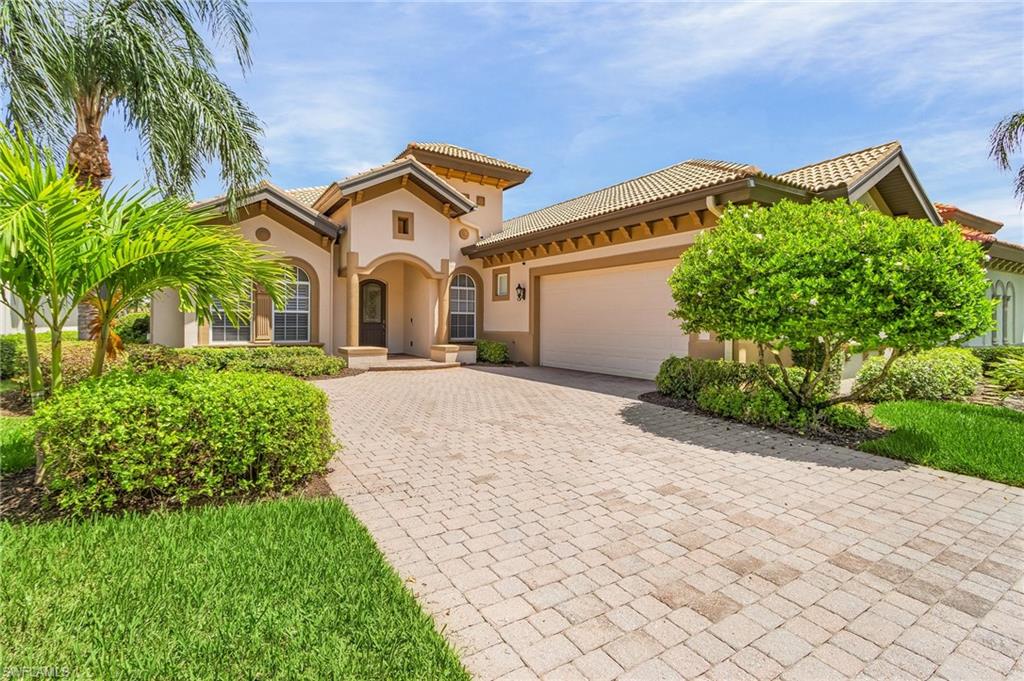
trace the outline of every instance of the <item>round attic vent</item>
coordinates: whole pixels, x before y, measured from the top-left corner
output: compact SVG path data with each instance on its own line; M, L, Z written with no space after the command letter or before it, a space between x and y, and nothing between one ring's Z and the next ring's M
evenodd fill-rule
M255 235L256 239L262 242L268 241L271 236L269 229L261 227L256 230Z

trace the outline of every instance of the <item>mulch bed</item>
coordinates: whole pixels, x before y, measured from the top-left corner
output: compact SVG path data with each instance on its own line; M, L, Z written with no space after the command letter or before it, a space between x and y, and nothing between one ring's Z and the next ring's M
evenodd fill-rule
M703 416L720 420L729 423L741 423L746 426L776 431L827 444L857 449L860 444L866 441L880 437L886 434L886 430L874 424L864 431L837 431L821 428L811 431L800 431L796 429L783 426L775 427L744 423L701 409L695 401L675 398L654 391L639 395L637 399L661 406L699 414Z
M0 476L0 520L15 523L45 522L62 518L62 513L51 504L47 503L42 486L34 484L34 467L16 473ZM301 486L289 493L265 498L239 497L211 500L201 500L188 504L188 509L205 505L221 505L229 503L253 503L278 498L315 498L330 497L334 494L325 478L328 469L325 473L312 476ZM153 500L152 503L118 509L112 513L137 512L146 513L161 510L171 510L183 508L180 504L169 503L165 500Z

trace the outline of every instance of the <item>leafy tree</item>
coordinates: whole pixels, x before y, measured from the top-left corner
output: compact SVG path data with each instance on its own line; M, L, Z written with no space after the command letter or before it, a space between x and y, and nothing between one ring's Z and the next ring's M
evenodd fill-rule
M894 360L901 355L973 337L991 328L993 307L985 295L988 285L982 264L984 256L978 244L963 240L956 225L935 226L928 221L890 217L846 200L800 204L785 200L771 206L729 206L716 228L700 235L693 246L683 254L669 281L677 308L672 312L685 332L713 331L725 340L747 340L757 343L764 380L795 407L815 410L858 397L875 385L863 385L850 395L825 398L816 390L827 377L834 357L851 352L877 351L889 354L877 382L883 380ZM814 359L804 372L768 371L769 362L783 366L782 351L787 347Z
M42 391L34 324L38 315L51 332L51 393L62 389L61 329L81 301L91 298L99 313L93 374L101 373L111 322L122 311L140 303L157 290L171 287L179 292L182 310L194 312L200 320L208 319L215 299L221 302L229 317L236 322L248 318L253 284L261 284L278 304L284 303L284 285L290 270L263 248L244 239L237 231L212 223L213 214L189 210L182 199L156 200L152 191L105 196L90 187L77 186L73 173L25 136L12 135L0 127L0 280L5 302L24 322L32 394ZM20 307L13 302L12 295L21 300Z
M1011 170L1011 157L1024 148L1024 111L1019 111L1007 116L999 122L993 130L990 137L990 155L1003 170ZM1024 203L1024 164L1017 169L1014 188L1017 197Z
M156 186L166 194L187 195L207 160L218 160L232 206L237 193L254 185L265 173L267 165L257 142L262 129L256 116L215 73L215 58L202 33L203 28L230 45L243 69L251 65L248 38L253 26L245 0L5 0L0 6L0 90L6 94L8 119L53 148L67 147L70 166L76 170L82 182L96 188L111 175L107 142L102 129L109 112L121 112L128 128L139 132Z

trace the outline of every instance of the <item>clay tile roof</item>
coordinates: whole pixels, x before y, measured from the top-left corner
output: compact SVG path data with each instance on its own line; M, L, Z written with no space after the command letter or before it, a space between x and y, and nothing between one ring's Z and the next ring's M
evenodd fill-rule
M487 245L531 233L645 204L743 178L764 175L757 167L744 164L702 159L695 159L684 162L520 216L504 221L502 231L478 242L478 245Z
M310 208L323 193L329 185L316 186L281 190L302 205Z
M447 156L453 158L482 164L526 174L531 174L531 170L522 166L458 146L444 143L433 143L411 142L399 156L403 156L410 150L421 150Z
M788 171L776 176L813 192L820 192L845 186L849 186L885 158L898 151L901 147L897 140L888 143L849 153L830 159Z
M960 210L957 206L950 204L936 202L933 204L943 221L947 221L953 217Z
M973 241L983 244L995 243L998 239L993 235L977 230L961 226L960 230L962 235L966 240Z

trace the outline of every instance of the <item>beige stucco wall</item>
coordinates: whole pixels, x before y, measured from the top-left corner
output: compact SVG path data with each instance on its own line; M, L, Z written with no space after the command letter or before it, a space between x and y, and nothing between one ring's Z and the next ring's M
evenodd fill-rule
M184 331L184 314L179 308L180 299L177 291L166 289L156 293L151 297L150 310L150 339L152 343L173 347L180 347L184 345L185 338Z
M352 207L349 228L348 249L358 254L360 267L368 267L380 258L397 252L409 254L421 259L436 271L442 270L442 261L450 257L450 220L405 189L400 189ZM393 235L393 211L397 210L413 213L413 239L396 239Z
M468 196L470 200L476 202L478 196L484 196L485 204L476 208L467 215L467 219L481 228L481 238L500 231L503 218L503 191L496 187L454 179L448 179L449 183L460 192Z

